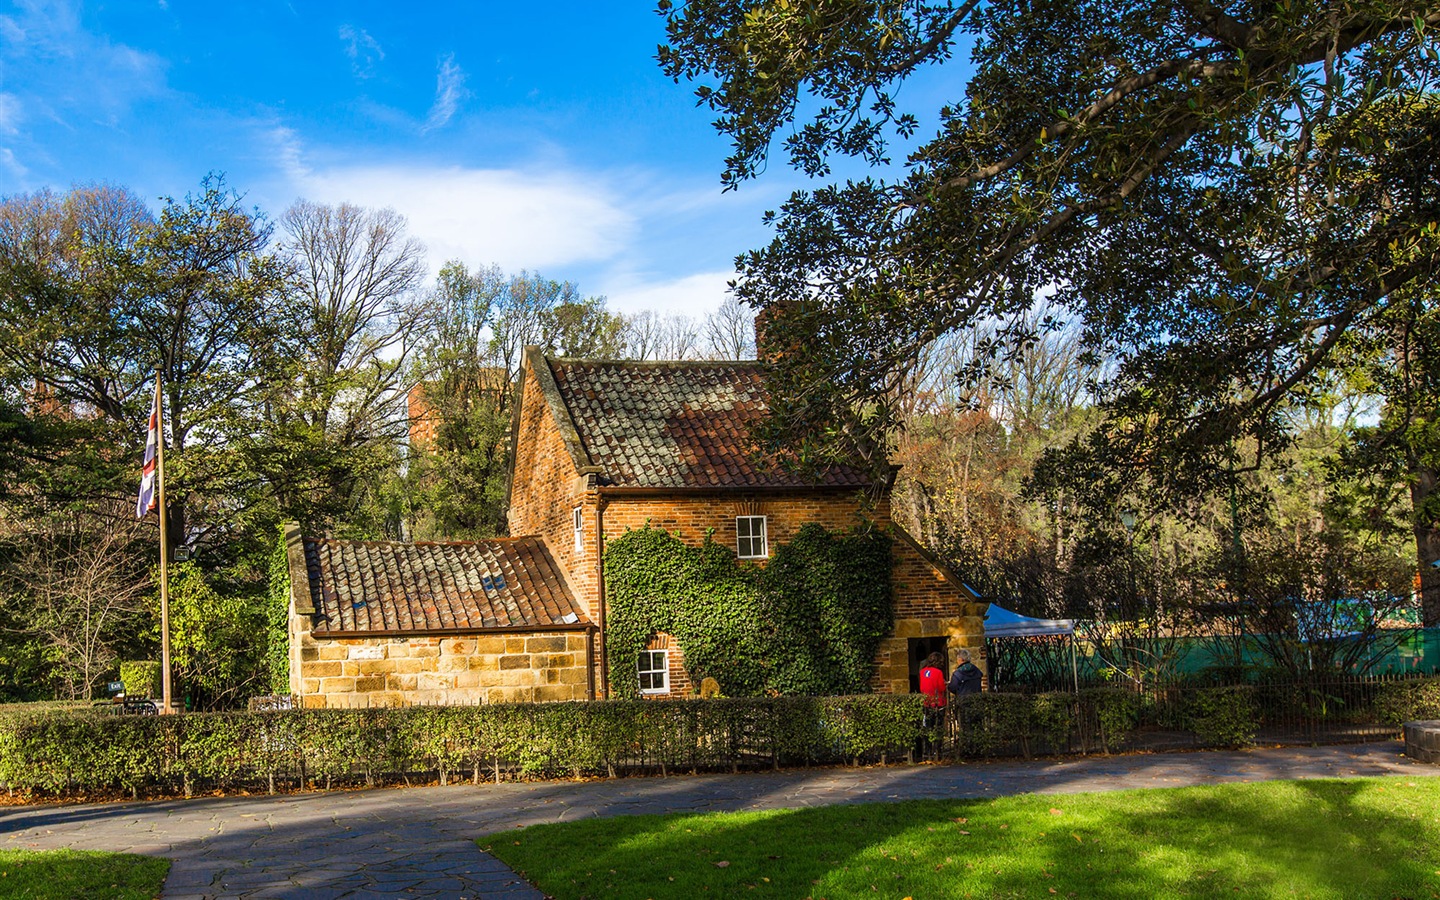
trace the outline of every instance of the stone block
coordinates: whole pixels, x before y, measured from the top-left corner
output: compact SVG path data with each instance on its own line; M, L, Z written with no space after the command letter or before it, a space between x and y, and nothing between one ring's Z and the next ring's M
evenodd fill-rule
M327 694L327 708L345 709L370 708L370 695L363 693L349 693Z
M519 655L503 656L499 658L499 664L498 668L502 670L529 669L532 667L532 658L528 655L523 654Z
M540 669L568 667L576 664L573 655L562 653L556 654L538 655L533 658L535 667Z
M355 679L350 677L333 677L320 679L319 689L321 693L330 694L354 692L355 686Z
M920 619L898 619L895 620L893 632L896 638L910 638L923 636Z
M423 659L404 658L388 660L388 671L393 674L416 674L430 669L429 663L433 660Z
M491 654L498 655L505 653L506 641L505 637L489 636L476 638L474 652L477 654Z
M566 701L574 699L573 688L567 685L545 685L534 688L534 700L538 702L551 702Z
M505 640L505 648L504 652L508 654L516 654L525 652L525 637L507 637Z
M558 670L559 682L563 684L578 685L584 685L587 681L585 668L582 666Z
M464 671L454 675L454 682L456 689L473 689L484 685L484 673L477 671Z
M302 707L308 709L320 709L325 708L325 696L320 694L315 694L307 694L301 698Z
M491 654L485 654L470 657L467 664L469 669L473 670L494 671L498 671L499 667L499 656Z
M506 670L499 673L500 685L509 687L522 686L532 686L539 680L536 670L528 668Z
M387 647L382 644L368 644L366 645L353 646L350 651L349 659L354 660L366 660L385 659Z
M525 642L525 650L530 653L553 653L566 651L566 640L564 636L546 636L544 637L528 637Z
M407 705L406 696L403 692L390 690L392 691L383 691L370 694L370 703L372 707L387 707L392 708L401 707Z
M387 689L397 691L412 691L416 689L418 684L418 679L417 675L411 674L391 674L386 676L386 685Z
M438 657L440 654L440 648L436 645L412 643L409 648L409 655L414 658L421 658Z
M386 678L382 675L371 675L355 679L355 690L358 692L370 692L383 691L386 687Z
M442 645L442 653L453 655L466 656L475 652L475 641L464 639L455 639L445 641Z
M1404 750L1405 755L1418 761L1429 763L1440 763L1440 720L1406 722L1403 726Z
M316 678L303 678L301 684L301 693L308 694L320 693L320 679Z
M318 656L319 660L336 661L348 659L349 653L349 647L347 647L327 643L317 647Z
M466 656L450 655L441 657L437 660L436 671L447 673L453 673L464 672L469 669L469 658Z
M319 659L319 655L318 648L301 648L301 658L302 662L315 660Z
M343 663L336 661L327 661L325 662L314 662L303 666L303 672L307 677L314 678L336 677L346 673L342 672Z
M566 643L566 649L571 652L583 652L586 647L586 639L584 635L576 634L570 634L565 637Z

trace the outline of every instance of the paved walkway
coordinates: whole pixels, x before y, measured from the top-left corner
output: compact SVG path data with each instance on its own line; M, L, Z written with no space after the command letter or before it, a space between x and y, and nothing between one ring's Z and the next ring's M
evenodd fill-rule
M377 898L401 895L540 900L542 895L499 861L478 849L473 838L519 826L606 815L808 807L828 804L920 798L970 798L1034 792L1058 793L1285 779L1391 775L1440 776L1440 769L1406 759L1398 742L1362 745L972 763L963 765L801 770L753 774L373 790L276 796L70 806L0 807L0 848L72 848L123 851L169 857L175 861L165 885L165 898Z

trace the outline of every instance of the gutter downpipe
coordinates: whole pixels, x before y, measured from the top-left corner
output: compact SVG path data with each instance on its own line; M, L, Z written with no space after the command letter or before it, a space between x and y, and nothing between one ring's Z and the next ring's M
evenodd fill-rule
M596 566L598 609L598 630L600 637L600 690L602 699L609 699L608 644L606 637L606 609L607 605L604 572L604 532L603 515L608 502L607 498L597 490L596 509Z

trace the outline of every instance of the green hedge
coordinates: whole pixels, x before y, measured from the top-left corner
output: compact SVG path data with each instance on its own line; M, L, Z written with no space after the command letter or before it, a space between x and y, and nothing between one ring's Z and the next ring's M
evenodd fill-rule
M486 780L643 772L710 771L821 763L876 762L906 758L921 734L919 695L818 698L756 698L672 701L616 701L585 703L195 714L170 717L123 716L77 712L35 711L0 717L0 784L9 790L44 795L115 792L166 794L384 782L423 778Z
M1139 728L1188 729L1191 742L1209 746L1240 746L1251 742L1268 716L1316 711L1315 693L1235 686L1180 689L1144 694L1118 688L1090 688L1076 694L983 693L951 704L946 722L926 733L918 694L657 701L621 700L580 703L192 714L181 716L120 716L113 706L34 704L0 705L0 787L41 795L117 792L167 794L407 781L413 778L474 781L540 777L717 771L817 764L858 764L903 760L920 748L933 755L969 756L1112 751L1131 745ZM1344 699L1345 719L1398 727L1403 720L1440 718L1440 678L1377 683Z

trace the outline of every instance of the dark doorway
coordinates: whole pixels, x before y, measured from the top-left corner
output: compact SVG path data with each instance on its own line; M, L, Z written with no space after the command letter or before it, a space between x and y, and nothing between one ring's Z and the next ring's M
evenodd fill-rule
M915 693L919 691L918 675L924 661L932 652L939 652L946 658L946 662L942 669L948 679L948 642L946 637L942 636L935 637L908 638L909 676L910 692Z

